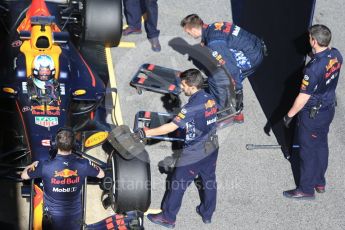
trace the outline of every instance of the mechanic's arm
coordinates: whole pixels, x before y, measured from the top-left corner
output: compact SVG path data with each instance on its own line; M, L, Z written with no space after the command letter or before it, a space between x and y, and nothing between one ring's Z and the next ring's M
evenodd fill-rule
M21 176L21 177L23 180L27 180L31 179L29 175L28 174L28 170L31 169L36 168L39 162L40 161L36 161L31 164L25 167L26 168L22 171Z
M295 100L293 105L287 114L290 117L294 117L305 105L309 99L311 95L303 93L299 93L299 94Z
M318 85L318 79L311 68L306 68L304 74L299 94L298 95L295 100L293 105L288 112L283 118L284 123L285 127L289 128L289 124L291 123L292 119L305 105L308 101L312 94L314 92Z
M105 175L104 171L97 165L93 162L89 160L88 159L88 163L86 167L87 167L86 170L87 176L101 178L103 178Z
M145 130L146 137L147 136L155 136L164 135L172 132L179 128L178 127L175 123L171 122L169 123L168 123L156 128Z

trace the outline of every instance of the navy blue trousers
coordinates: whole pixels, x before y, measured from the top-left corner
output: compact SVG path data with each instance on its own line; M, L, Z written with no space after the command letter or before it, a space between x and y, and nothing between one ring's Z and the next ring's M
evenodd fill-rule
M230 90L232 86L231 86L229 77L226 73L222 68L218 68L217 70L213 72L211 76L208 77L208 88L206 91L212 95L215 99L219 110L222 110L227 108L230 107L231 90ZM247 77L249 76L255 72L256 68L252 68L244 72L241 76L241 82ZM237 90L242 89L242 82L241 85L237 84L237 87L233 90ZM221 112L220 116L226 116L230 111L222 113ZM237 70L240 71L240 69Z
M160 32L157 28L158 18L158 7L157 0L123 0L124 6L124 11L127 22L129 27L137 29L141 29L141 17L146 11L147 17L147 18L144 23L145 29L147 34L147 38L149 39L153 38L158 37Z
M309 111L305 110L300 111L298 117L298 137L300 145L300 165L301 173L299 189L305 193L314 194L314 186L325 186L326 182L325 177L325 173L327 169L329 152L328 145L328 137L329 127L333 119L335 111L334 105L322 110L317 114L315 119L309 118Z
M242 83L244 79L252 75L257 69L263 61L263 48L261 40L257 40L255 47L256 52L249 55L251 56L244 56L240 57L236 57L236 54L229 50L228 51L224 50L224 42L215 40L211 42L212 44L212 50L214 50L225 55L224 60L228 63L222 67L225 68L228 75L231 75L231 77L235 86L235 91L244 89ZM217 78L214 76L221 73L217 71L214 73L212 73L212 77Z
M199 208L201 214L204 219L211 219L216 207L216 200L217 188L215 171L216 167L216 163L218 154L218 150L213 153L205 158L196 163L184 166L177 167L173 173L171 181L168 192L163 202L162 209L164 218L172 222L175 222L177 214L181 206L182 202L183 196L187 188L194 180L198 176L202 183L202 188L199 192L201 201Z
M208 77L208 88L206 91L212 95L215 99L217 103L218 109L218 110L222 110L230 106L230 89L231 85L230 84L230 80L228 76L223 69L219 68L212 74L213 75Z
M74 230L80 230L82 226L82 213L78 213L78 214L64 216L50 215L50 221L47 222L43 221L43 230L59 230L63 229Z

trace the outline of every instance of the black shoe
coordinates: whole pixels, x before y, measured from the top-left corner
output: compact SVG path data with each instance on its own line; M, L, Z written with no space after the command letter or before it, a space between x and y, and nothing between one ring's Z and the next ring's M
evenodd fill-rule
M150 221L156 224L160 225L164 227L171 228L171 229L175 227L175 223L173 222L171 222L165 219L164 218L162 214L162 211L161 213L155 214L148 214L147 217Z
M151 49L155 52L160 52L161 50L161 45L160 45L158 37L153 38L149 39L149 41L151 44Z
M325 193L325 186L324 186L319 185L315 186L315 191L319 193Z
M202 218L203 223L208 224L212 223L211 222L211 219L206 219L203 217L202 216L199 209L199 206L197 206L196 209L197 214L201 216Z
M311 200L315 199L315 195L314 194L310 194L304 193L303 192L298 190L299 189L295 189L291 190L288 190L283 192L283 195L288 198L291 198L301 200Z
M123 36L127 36L133 34L141 34L142 32L142 30L141 29L137 29L130 27L128 27L122 31L122 34Z

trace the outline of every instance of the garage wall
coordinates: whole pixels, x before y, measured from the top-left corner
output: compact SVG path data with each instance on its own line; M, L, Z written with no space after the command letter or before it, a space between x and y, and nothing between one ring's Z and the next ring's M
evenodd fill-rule
M249 80L264 112L268 121L263 128L267 132L272 129L279 143L284 146L284 149L291 145L294 129L287 130L283 127L282 118L288 111L298 93L302 76L302 71L305 64L305 56L310 49L308 41L307 29L311 24L315 4L315 0L247 0L231 0L233 19L234 23L264 39L269 51L269 56L265 58L264 62L260 68Z

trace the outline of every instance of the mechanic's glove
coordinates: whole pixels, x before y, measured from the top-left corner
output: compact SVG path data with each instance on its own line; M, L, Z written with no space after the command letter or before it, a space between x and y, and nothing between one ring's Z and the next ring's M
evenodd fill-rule
M112 178L111 172L110 171L112 170L106 170L105 173L105 177L101 179L100 188L104 191L109 191L113 188L114 182Z
M288 128L289 128L291 122L293 118L294 117L290 117L286 114L283 119L285 127Z
M268 49L264 41L262 39L261 41L262 48L263 54L264 56L268 56Z
M241 88L240 90L236 90L235 92L236 108L235 107L236 111L241 111L243 108L243 91Z
M283 153L285 158L288 160L290 159L291 155L291 149L289 147L282 145L281 144L281 149Z
M161 161L158 163L158 165L160 173L171 173L173 170L175 166L177 159L177 157L172 156L168 156L166 157Z
M144 129L142 128L138 128L138 129L134 131L133 136L134 138L140 140L140 141L144 141L146 139L146 135Z

